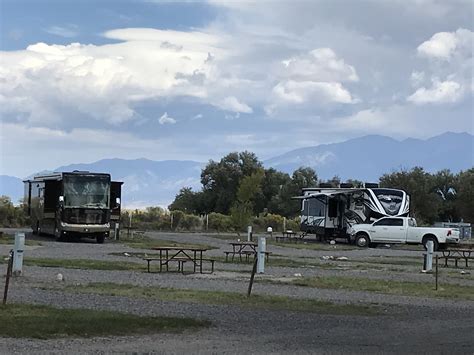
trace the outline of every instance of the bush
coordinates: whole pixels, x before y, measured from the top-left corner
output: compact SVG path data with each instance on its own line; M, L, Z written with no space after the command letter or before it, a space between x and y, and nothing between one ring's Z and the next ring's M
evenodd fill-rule
M185 213L179 210L175 210L170 212L172 217L173 222L171 228L172 229L176 229L180 224L181 218L182 220L185 214Z
M259 217L255 217L253 220L254 228L255 228L259 231L266 231L268 227L272 227L272 228L274 232L283 230L283 217L279 215L273 214L267 214L265 215L260 215Z
M213 212L208 215L208 226L209 230L215 230L213 231L224 232L232 230L231 225L231 217L223 214Z
M176 228L178 230L193 231L200 230L202 226L202 222L201 218L195 215L187 214L182 214L184 215L180 218Z

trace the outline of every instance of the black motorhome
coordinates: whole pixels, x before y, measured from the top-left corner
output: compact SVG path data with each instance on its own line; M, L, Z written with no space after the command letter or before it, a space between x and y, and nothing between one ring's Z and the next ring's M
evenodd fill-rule
M103 243L110 233L111 223L118 222L120 218L121 190L122 182L111 181L110 174L100 173L92 173L85 171L53 173L37 176L30 180L25 180L25 205L31 221L33 232L38 234L42 233L56 236L58 239L76 236L92 237L97 239L97 243Z

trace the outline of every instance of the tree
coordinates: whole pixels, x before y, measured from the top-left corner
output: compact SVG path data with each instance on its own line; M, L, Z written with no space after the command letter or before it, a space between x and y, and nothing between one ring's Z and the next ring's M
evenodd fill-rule
M236 200L231 209L230 208L232 222L237 229L241 229L248 224L254 211L254 204L256 199L261 193L261 185L265 175L264 169L260 168L249 176L243 177L236 195Z
M458 174L456 188L457 193L456 196L457 198L455 203L461 219L465 222L474 223L474 167L464 172L461 172Z
M438 220L442 221L453 222L459 220L459 214L456 207L457 193L456 189L457 181L457 177L451 173L447 168L438 172L432 176L434 187L434 191L439 195L440 199L440 203L438 213Z
M316 187L318 182L317 174L312 168L306 167L301 167L294 171L292 175L290 183L282 187L281 196L280 214L287 217L293 217L298 215L301 207L301 202L298 200L292 199L293 197L300 196L303 188Z
M227 214L235 201L238 188L243 177L249 176L258 170L262 168L262 164L253 153L245 151L240 153L234 152L227 155L221 159L218 163L211 160L201 173L201 181L203 189L206 212L215 212Z
M426 223L431 224L438 219L438 211L442 203L441 197L436 191L436 185L434 180L430 174L424 171L424 169L420 167L415 167L409 171L405 170L388 174L384 174L380 179L380 186L383 187L399 189L405 190L410 196L410 205L411 215L417 218L420 224Z
M187 213L196 213L198 208L198 193L192 191L191 187L182 187L176 197L172 204L169 205L169 210L180 210Z

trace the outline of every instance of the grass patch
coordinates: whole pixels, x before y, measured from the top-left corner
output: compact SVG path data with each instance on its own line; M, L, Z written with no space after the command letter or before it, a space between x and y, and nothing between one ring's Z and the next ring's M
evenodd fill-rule
M151 287L141 287L133 285L124 284L102 283L91 283L91 284L75 286L67 286L66 289L73 292L79 292L129 297L133 298L138 297L143 297L156 299L164 301L170 301L192 303L198 303L218 305L233 305L248 308L310 312L327 314L348 315L362 315L366 316L380 314L379 308L373 306L340 304L310 299L297 299L281 296L259 295L252 295L249 299L245 294L217 291L209 291Z
M1 234L0 237L0 244L5 245L11 245L13 246L15 242L15 237L14 235L6 234ZM30 246L40 246L42 245L41 242L40 242L36 240L32 240L25 238L25 245Z
M117 335L144 334L150 334L160 332L180 332L188 328L208 327L211 322L184 318L158 317L145 317L108 311L100 311L84 309L60 309L47 306L16 304L0 305L0 336L5 337L46 339L64 337L87 337Z
M331 244L315 241L300 241L296 243L288 241L289 242L277 242L273 239L267 238L267 243L271 245L283 247L296 249L319 250L329 251L340 250L353 250L358 248L352 245L344 244L339 243L335 245L329 245Z
M338 289L354 291L365 291L385 294L400 295L423 297L438 297L454 299L474 300L474 287L461 285L443 283L438 287L438 291L434 290L434 282L427 283L417 282L410 282L387 280L381 280L362 278L336 277L313 277L309 278L303 278L289 282L289 283L297 286L301 286L328 289Z
M42 258L24 258L24 265L30 266L51 267L59 267L69 269L99 270L111 270L134 271L146 271L146 264L118 261L105 261L85 259L64 259ZM1 259L2 264L6 262Z
M202 244L184 243L180 243L168 240L154 239L144 235L138 235L134 234L133 236L129 237L125 235L121 236L119 241L116 242L126 245L131 248L138 249L151 249L155 247L172 247L193 248L193 247L209 249L216 249L215 247L208 245Z

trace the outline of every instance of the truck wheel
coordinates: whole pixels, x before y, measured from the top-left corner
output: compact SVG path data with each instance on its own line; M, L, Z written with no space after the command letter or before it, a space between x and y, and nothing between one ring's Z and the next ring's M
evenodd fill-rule
M96 238L97 243L99 244L103 244L105 239L105 236L103 235L98 235Z
M437 251L439 249L439 245L437 240L436 237L432 236L427 236L429 237L424 237L422 242L425 250L427 250L427 245L428 241L433 241L433 251Z
M356 236L355 243L358 247L365 248L369 246L370 242L369 236L368 235L364 233L361 233Z

